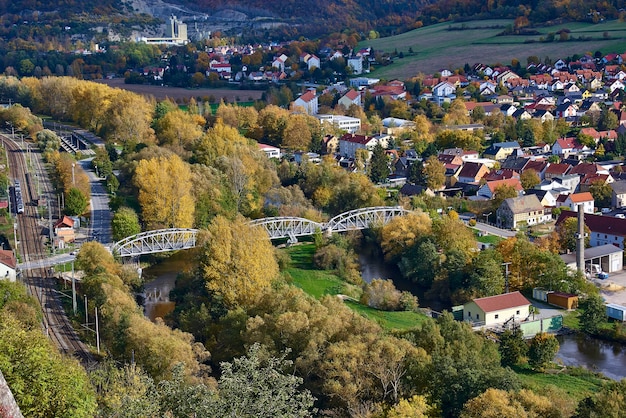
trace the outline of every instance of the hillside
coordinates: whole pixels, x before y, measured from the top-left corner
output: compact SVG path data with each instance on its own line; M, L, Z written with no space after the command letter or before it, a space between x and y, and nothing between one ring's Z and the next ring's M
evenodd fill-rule
M444 68L454 69L478 62L489 64L502 63L509 63L515 58L525 65L529 56L536 56L543 60L547 57L554 61L560 58L599 50L606 53L626 51L626 23L615 20L596 24L588 23L564 23L556 25L547 25L537 28L537 33L533 35L501 35L504 28L513 24L512 20L486 20L452 24L444 23L428 26L394 36L360 42L359 47L372 47L375 51L402 54L403 58L394 58L393 64L377 68L370 74L374 77L388 79L406 79L421 73L434 73ZM567 29L569 36L567 41L547 41L549 34L557 32L562 29Z

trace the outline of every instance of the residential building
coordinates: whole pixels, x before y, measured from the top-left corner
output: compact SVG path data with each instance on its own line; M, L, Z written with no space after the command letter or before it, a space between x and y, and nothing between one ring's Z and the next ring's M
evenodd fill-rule
M347 62L347 66L351 68L352 70L352 74L359 75L363 73L364 72L363 63L363 57L361 56L356 56L358 57L354 57L348 58Z
M510 142L495 143L490 146L482 155L486 158L490 158L498 161L502 161L506 159L509 155L513 154L517 150L521 150L520 144L516 141L508 141Z
M481 187L479 189L477 193L478 196L482 196L488 199L493 199L498 188L501 187L512 187L519 195L523 192L523 188L520 182L519 178L507 178L507 179L488 181Z
M532 194L518 197L505 199L496 212L496 221L497 225L504 228L515 229L522 224L530 226L547 222L551 220L551 214L546 211L536 195Z
M612 191L612 207L617 208L621 208L626 206L626 180L619 180L610 184Z
M314 90L309 90L296 99L293 103L295 107L300 107L304 109L307 114L312 115L316 115L318 111L318 98Z
M624 250L624 237L626 237L626 219L600 215L590 214L585 214L584 219L585 225L590 229L590 246L595 247L608 244L614 245ZM563 210L556 223L557 227L568 218L577 216L576 212Z
M583 205L583 209L584 213L594 213L594 199L590 192L582 192L580 193L574 193L567 195L561 195L557 198L556 207L566 208L577 213L579 205Z
M258 146L260 150L264 152L267 156L269 158L273 158L280 159L281 157L281 153L280 148L279 148L266 144L259 143Z
M464 163L461 169L457 175L458 182L465 183L473 184L477 184L489 171L488 165L479 162L475 162L469 161Z
M464 320L487 327L502 324L511 320L519 322L527 319L530 315L530 309L531 303L519 292L513 292L504 294L475 299L463 305L463 314Z
M17 261L12 251L8 250L0 250L0 280L7 280L12 282L16 282Z
M339 152L343 157L355 159L356 155L356 151L359 149L365 149L369 151L370 157L373 149L377 144L381 144L382 148L387 148L389 137L388 135L380 135L375 137L346 133L339 140Z
M344 94L338 101L338 105L341 105L347 109L352 105L362 106L361 95L359 91L351 89Z

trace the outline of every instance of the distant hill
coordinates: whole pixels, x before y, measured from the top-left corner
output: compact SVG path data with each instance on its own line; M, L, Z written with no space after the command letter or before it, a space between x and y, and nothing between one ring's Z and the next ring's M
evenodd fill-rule
M81 14L83 13L101 15L105 15L113 13L129 13L121 0L0 0L0 15L10 14L17 15L29 14L34 11L46 13L53 12L58 12L64 14Z

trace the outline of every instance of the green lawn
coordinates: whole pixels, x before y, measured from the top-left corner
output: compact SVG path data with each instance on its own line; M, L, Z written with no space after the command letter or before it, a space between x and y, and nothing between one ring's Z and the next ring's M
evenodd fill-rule
M544 388L549 385L555 386L563 391L577 402L589 395L599 390L601 384L608 379L602 378L594 373L578 368L571 368L559 373L544 373L536 372L527 367L514 367L514 371L518 374L524 385L531 389L537 393L541 393Z
M503 240L503 238L495 236L496 235L485 235L481 236L479 235L479 231L475 229L473 229L476 239L479 242L488 244L497 245L499 242Z
M345 282L331 272L315 269L312 260L315 249L314 243L285 248L280 251L287 251L291 258L291 266L284 270L289 276L295 286L299 287L308 294L318 299L325 295L335 295L342 294L357 299L362 291L359 287ZM403 311L391 312L378 310L361 304L355 301L347 300L346 305L360 314L378 323L386 330L399 330L412 328L427 318L424 314Z
M612 52L623 52L626 48L626 22L610 21L596 24L586 23L567 23L531 29L538 31L539 35L519 35L497 36L512 20L488 20L458 23L442 23L421 28L395 36L362 41L358 47L371 47L375 50L392 53L395 51L404 53L404 58L395 58L393 64L375 69L370 73L372 77L387 79L405 79L415 76L419 73L432 73L444 68L456 69L467 63L471 65L478 62L487 64L510 63L513 58L518 59L524 66L528 56L533 55L543 60L547 55L554 61L576 54L593 53L597 50L607 53ZM555 41L550 43L540 42L540 38L564 28L570 29L570 40L566 42ZM580 37L593 38L587 41L574 39ZM414 52L409 54L409 47Z
M428 318L426 315L416 312L398 311L392 312L379 310L348 300L344 303L356 312L378 323L383 328L387 330L403 330L413 328Z

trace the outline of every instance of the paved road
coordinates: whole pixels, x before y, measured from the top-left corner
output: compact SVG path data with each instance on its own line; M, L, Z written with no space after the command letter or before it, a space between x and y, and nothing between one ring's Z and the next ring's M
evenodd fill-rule
M504 238L508 238L513 237L518 233L515 231L507 230L496 227L485 223L477 222L473 228L485 233Z
M90 204L91 210L91 229L90 237L106 245L112 242L111 223L112 215L109 206L109 198L102 179L96 177L95 172L92 170L91 163L92 158L79 161L84 171L88 174L91 188L91 200Z

